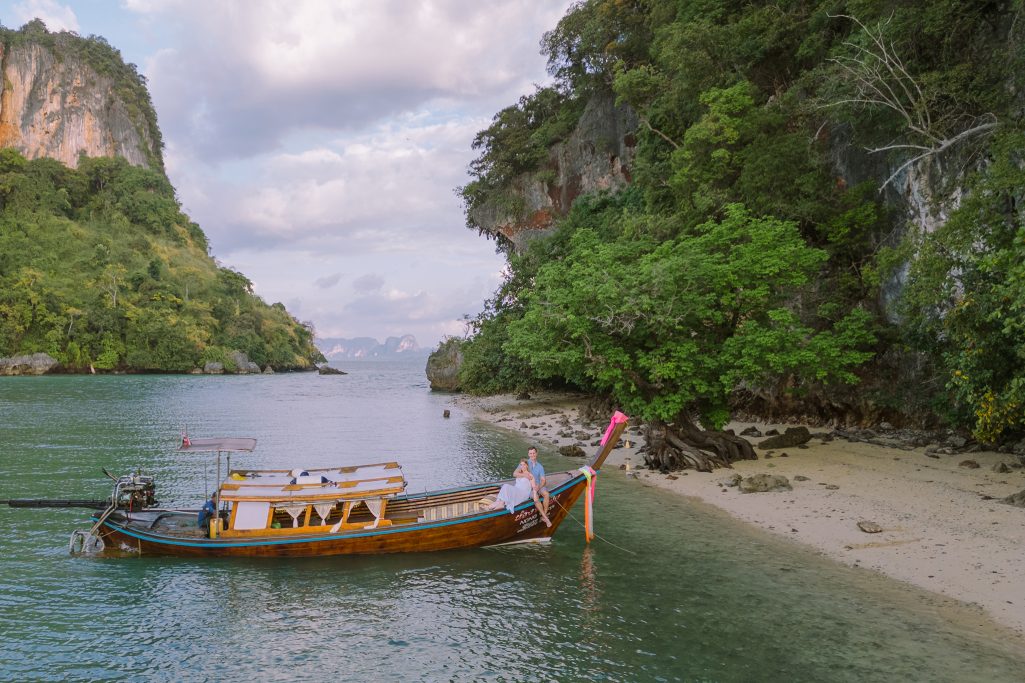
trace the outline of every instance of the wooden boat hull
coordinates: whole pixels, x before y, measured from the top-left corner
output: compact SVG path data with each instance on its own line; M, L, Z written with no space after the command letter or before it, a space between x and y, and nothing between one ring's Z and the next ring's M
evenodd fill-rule
M512 514L506 510L478 512L443 520L331 533L319 532L269 536L207 538L197 537L190 538L153 532L122 519L106 519L99 530L107 548L152 555L191 557L315 557L341 555L366 555L409 552L424 552L534 541L549 538L554 534L586 487L585 477L575 471L566 482L553 488L549 511L552 527L545 526L532 500L519 504ZM492 484L463 490L485 489ZM411 497L399 497L396 501Z

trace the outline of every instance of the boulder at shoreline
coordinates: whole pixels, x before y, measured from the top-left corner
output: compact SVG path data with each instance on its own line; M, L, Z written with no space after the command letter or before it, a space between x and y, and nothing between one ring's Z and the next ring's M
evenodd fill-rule
M459 379L459 373L463 360L461 349L461 339L451 338L442 343L439 348L429 355L426 367L426 374L432 390L441 391L457 392L461 390L461 385Z
M233 351L228 355L235 365L237 374L248 374L252 373L257 374L261 373L261 369L258 364L249 360L248 356L244 352L238 351Z
M770 449L792 447L803 444L810 440L811 436L810 432L806 426L795 427L787 428L783 434L770 437L761 442L758 446L759 449Z
M12 376L17 375L42 375L60 370L60 362L45 353L39 353L28 355L22 355L4 358L0 358L0 375Z
M742 478L739 482L739 488L741 492L746 493L762 492L783 491L789 491L793 489L787 477L781 475L761 474L755 474L746 478Z

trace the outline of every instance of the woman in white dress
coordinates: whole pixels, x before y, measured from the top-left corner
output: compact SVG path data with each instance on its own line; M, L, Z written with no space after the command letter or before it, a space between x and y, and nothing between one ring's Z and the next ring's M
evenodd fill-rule
M510 513L514 512L516 506L530 499L537 485L530 471L526 460L524 458L513 473L514 479L514 484L502 484L496 500L488 509L496 510L506 507ZM551 526L551 522L543 511L539 511L546 526Z

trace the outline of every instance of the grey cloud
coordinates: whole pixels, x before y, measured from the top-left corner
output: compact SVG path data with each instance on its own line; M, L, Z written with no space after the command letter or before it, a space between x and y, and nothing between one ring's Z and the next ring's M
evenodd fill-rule
M202 226L208 231L215 250L284 246L353 251L408 250L459 243L467 238L461 206L451 189L465 181L465 167L472 155L469 143L477 124L470 122L423 126L413 121L325 144L298 154L264 156L247 164L250 177L244 182L223 180L209 168L205 177L197 177L204 167L175 162L170 172Z
M411 4L406 2L348 3L334 6L295 0L288 2L248 2L242 12L237 5L174 3L149 7L178 34L179 47L152 58L147 73L166 135L174 138L195 157L212 161L244 157L279 148L287 134L315 128L340 131L361 129L373 121L413 109L435 98L453 98L485 106L487 116L514 99L525 88L524 73L539 70L538 40L542 31L554 25L565 6L523 0L498 2L456 1Z
M380 290L384 284L384 278L376 274L370 273L356 278L352 283L354 291L361 294L368 294Z
M322 289L328 289L335 286L340 281L343 276L343 273L334 273L334 274L316 279L313 284Z
M357 298L347 303L343 308L344 313L360 319L371 318L391 322L399 320L409 320L412 314L417 314L428 310L431 306L429 295L423 291L416 294L401 298L390 298L382 294L374 294Z
M456 322L463 313L475 313L490 291L479 286L458 289L478 277L491 283L501 265L492 245L467 228L453 188L465 183L473 136L495 114L546 77L537 44L542 31L553 28L569 1L499 0L324 2L313 0L248 0L244 3L200 3L189 0L129 0L127 8L160 27L173 43L147 60L145 68L165 139L168 172L186 209L208 234L213 252L254 279L260 294L270 300L284 299L291 312L338 336L378 336L413 332L424 343L461 329ZM354 291L337 285L346 279L334 273L384 273L391 289L357 278Z
M460 319L463 315L479 308L479 298L484 292L479 289L481 283L477 282L472 286L445 291L441 290L421 291L411 294L393 293L375 293L355 298L344 305L341 310L342 315L352 318L374 320L383 326L399 322L423 326L428 321Z

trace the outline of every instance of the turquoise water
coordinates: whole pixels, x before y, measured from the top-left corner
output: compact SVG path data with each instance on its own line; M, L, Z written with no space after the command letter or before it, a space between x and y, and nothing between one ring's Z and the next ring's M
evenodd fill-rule
M598 485L597 532L609 541L586 546L576 520L567 520L550 546L503 548L391 557L204 561L155 558L73 558L66 553L69 533L87 525L85 510L0 510L5 533L0 540L0 680L255 680L736 681L1025 681L1025 655L1007 635L979 624L978 614L860 570L843 568L677 497L638 486L609 471ZM440 416L449 399L429 392L420 363L343 363L347 376L289 375L242 377L151 376L0 378L0 497L102 497L110 493L101 466L116 474L139 468L158 477L158 496L164 504L197 505L215 478L211 458L173 452L183 423L193 436L255 436L260 445L243 463L255 467L307 467L398 459L414 492L508 475L527 444L455 412L447 421ZM548 469L575 466L542 449Z

